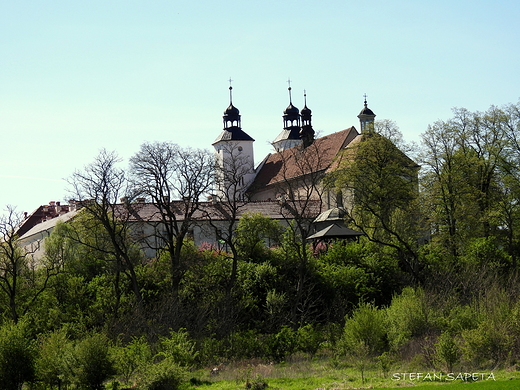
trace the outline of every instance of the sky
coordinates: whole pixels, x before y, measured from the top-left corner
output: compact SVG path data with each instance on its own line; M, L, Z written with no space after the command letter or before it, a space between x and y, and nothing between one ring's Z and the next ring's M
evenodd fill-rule
M439 0L433 1L399 0L387 1L311 0L198 0L143 1L125 0L54 1L0 0L0 133L3 141L0 153L0 208L10 205L29 213L52 200L64 203L71 197L66 179L92 162L102 148L119 153L123 168L144 142L171 141L184 147L209 148L222 129L222 116L229 103L229 79L233 79L233 103L241 112L243 130L255 139L255 159L258 163L271 149L270 143L283 128L282 115L289 102L287 79L291 81L293 105L302 109L306 90L308 107L313 111L313 128L322 136L359 124L357 116L363 107L364 93L377 118L394 120L407 142L418 142L431 123L450 118L454 107L464 107L473 112L520 101L520 93L520 2L508 0Z

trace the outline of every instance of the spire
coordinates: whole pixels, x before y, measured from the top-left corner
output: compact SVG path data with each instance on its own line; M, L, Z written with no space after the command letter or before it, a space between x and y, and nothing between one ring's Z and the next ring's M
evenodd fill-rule
M302 126L300 132L300 137L302 140L304 147L308 147L313 143L314 139L315 131L313 130L311 122L312 112L307 106L306 101L306 91L304 91L304 108L300 111L301 116Z
M230 77L229 82L230 83L229 90L229 96L230 102L228 108L225 110L223 118L224 124L224 130L229 129L234 127L241 128L241 117L238 109L232 105L232 90L233 88L231 84L233 80Z
M232 85L229 86L230 102L228 108L224 111L223 120L224 126L223 130L219 136L214 142L213 144L223 141L253 141L255 140L242 130L241 125L241 116L239 110L233 105L232 100ZM232 81L230 78L230 85Z
M229 91L230 97L230 106L232 106L232 81L233 81L231 78L228 80L230 84L229 89L230 93Z
M277 152L301 144L302 141L300 137L300 110L292 104L292 93L291 82L290 78L287 82L289 86L288 88L289 98L289 106L283 111L283 129L279 135L275 139L272 144Z
M289 97L290 103L292 106L292 97L291 90L292 90L291 86L291 82L290 77L287 81L288 85Z
M284 129L289 130L297 126L299 131L300 124L300 120L299 109L292 104L292 94L291 81L289 78L287 82L288 84L289 102L289 106L285 109L283 117L284 123Z
M367 96L365 92L364 97L364 108L363 108L358 116L360 123L361 133L374 130L373 129L373 124L376 116L372 110L368 108L367 101Z

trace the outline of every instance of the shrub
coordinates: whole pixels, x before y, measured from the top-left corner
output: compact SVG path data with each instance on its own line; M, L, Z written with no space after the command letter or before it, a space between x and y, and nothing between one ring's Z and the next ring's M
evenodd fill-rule
M120 346L112 348L112 353L118 374L122 375L127 384L138 369L148 364L152 359L152 353L149 345L146 341L144 337L131 339L133 340L125 346Z
M65 330L59 330L43 336L40 340L39 355L36 361L36 370L38 380L52 388L54 385L61 389L61 386L70 384L72 379L72 374L69 367L72 361L72 344L68 339Z
M397 349L407 341L413 337L424 335L429 329L429 312L425 302L424 291L419 288L415 289L408 287L402 290L401 295L395 296L392 300L390 307L386 310L388 321L388 334L391 347Z
M322 333L311 324L307 324L297 330L297 339L298 349L311 355L311 357L315 355L319 349L322 341Z
M95 334L84 339L77 344L75 350L75 357L74 370L76 383L80 388L92 390L99 390L103 389L103 382L107 380L115 373L114 364L109 354L109 343L106 336L99 334Z
M287 326L283 326L279 332L273 335L270 335L267 340L267 354L276 361L279 362L283 361L285 358L295 352L297 344L297 336L295 331L291 328Z
M34 342L30 337L26 323L21 321L16 324L10 323L3 325L0 329L0 384L4 390L16 390L20 389L23 383L33 381L35 377L35 360L36 350Z
M351 317L347 319L344 327L343 340L343 345L348 352L355 352L362 344L364 349L367 349L370 356L383 351L386 347L387 343L387 337L385 312L375 307L374 305L365 303L360 305L353 313Z
M477 328L461 332L465 343L463 349L465 358L470 361L480 366L494 366L505 361L509 357L508 355L512 349L514 341L510 334L506 328L506 324L498 324L488 320L481 322Z
M171 357L167 357L157 363L147 365L143 371L141 379L138 382L139 388L146 390L177 390L184 379L186 374L185 369L181 367L173 361Z
M229 336L230 346L228 357L232 359L238 360L256 358L265 356L265 348L261 341L257 331L253 330L247 330L249 331L235 332Z
M459 361L460 357L460 351L454 339L453 335L448 332L443 332L440 336L435 346L435 350L437 358L444 366L448 373L453 371L453 366Z
M186 329L180 329L178 332L172 331L170 333L170 337L163 337L160 341L161 352L155 357L161 359L161 358L168 359L183 367L190 367L194 365L198 353L195 350L195 342L190 339Z

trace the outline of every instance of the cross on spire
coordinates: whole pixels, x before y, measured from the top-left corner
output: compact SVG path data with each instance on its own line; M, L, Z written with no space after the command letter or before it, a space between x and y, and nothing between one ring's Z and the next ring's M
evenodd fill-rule
M288 85L289 96L290 100L290 104L292 104L292 97L291 90L292 90L291 86L291 82L290 77L287 81Z
M367 94L366 93L362 96L364 96L364 106L367 107Z
M232 104L232 84L231 86L233 79L232 81L231 76L228 81L229 81L230 87L229 85L230 97L230 104Z

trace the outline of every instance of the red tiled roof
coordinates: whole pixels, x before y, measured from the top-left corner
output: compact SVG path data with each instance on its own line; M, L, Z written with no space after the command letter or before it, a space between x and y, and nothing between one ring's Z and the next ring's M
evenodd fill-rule
M289 210L276 201L252 201L238 204L238 212L237 219L247 213L255 214L259 213L269 218L283 220L281 219L291 218ZM158 209L153 203L132 203L130 206L130 212L131 216L127 219L131 222L161 222L161 217ZM199 209L193 214L193 219L202 221L208 219L208 215L212 220L227 220L224 214L226 209L224 203L224 207L218 207L218 203L208 202L202 202ZM305 214L313 218L320 214L321 210L321 201L306 201L302 207L305 207ZM176 217L179 222L184 219L183 208L183 201L174 201L170 204L175 211ZM117 204L118 212L122 215L127 213L126 205Z
M284 180L289 180L313 172L325 170L330 167L339 151L347 146L355 138L360 135L355 128L352 127L347 129L316 139L312 145L304 149L298 146L269 155L256 176L250 188L254 191Z

